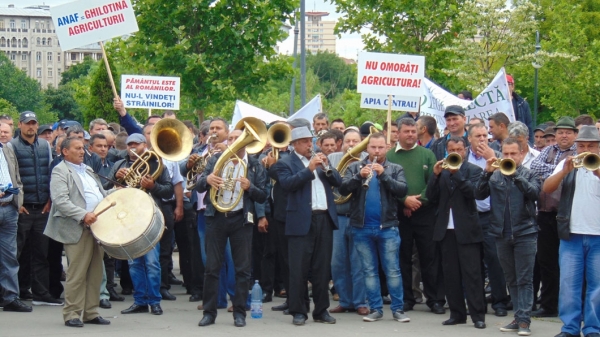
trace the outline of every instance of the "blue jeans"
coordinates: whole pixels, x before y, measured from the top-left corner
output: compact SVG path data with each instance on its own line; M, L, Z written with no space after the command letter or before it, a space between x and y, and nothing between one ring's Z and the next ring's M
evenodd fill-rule
M362 266L359 254L355 248L351 233L351 228L349 224L349 218L338 214L338 230L333 231L333 252L331 266L333 283L339 296L339 305L345 308L353 308L366 307L365 281L362 271Z
M18 212L16 208L11 205L0 207L0 284L4 289L4 300L6 304L13 302L18 297L19 293L18 277L19 265L17 258L17 230Z
M400 239L398 227L378 228L360 228L352 227L352 235L355 247L359 255L362 262L363 273L365 280L366 292L370 309L382 312L383 305L380 286L380 281L378 273L379 259L386 277L388 288L392 302L391 307L392 312L399 310L403 310L403 288L399 262Z
M503 270L505 278L514 307L514 317L517 322L531 323L530 315L533 302L533 271L537 247L537 233L511 238L496 238L496 245L498 253L498 257Z
M160 244L159 242L155 247L143 256L129 261L129 269L134 289L134 303L137 305L150 305L159 304L162 298L160 294L161 274L161 269L159 260Z
M218 308L227 308L227 294L229 294L230 298L233 298L235 291L235 270L229 240L227 242L222 268L220 272L218 298ZM198 212L197 221L197 228L200 239L200 246L203 264L206 268L206 222L203 210Z
M563 323L562 331L574 335L580 335L582 317L585 323L582 331L585 336L592 333L600 333L600 235L589 235L571 234L570 240L560 240L559 257L560 271L559 316ZM582 291L584 279L587 283L585 299L582 304Z

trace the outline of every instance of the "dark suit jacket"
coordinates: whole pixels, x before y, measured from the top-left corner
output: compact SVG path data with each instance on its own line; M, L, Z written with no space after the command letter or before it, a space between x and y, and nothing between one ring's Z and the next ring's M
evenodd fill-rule
M439 176L432 175L428 183L426 194L431 203L438 204L438 210L437 219L434 228L433 241L442 241L445 235L449 220L450 207L452 209L456 238L459 244L465 244L483 242L483 234L478 222L478 214L474 194L476 183L481 175L482 169L475 165L467 162L463 162L462 166L455 174L451 174L448 170L443 170Z
M312 201L312 180L316 178L311 170L307 169L294 151L290 155L280 159L275 166L278 178L282 188L288 192L288 197L285 235L292 236L305 236L309 231L311 222L312 210L311 199ZM338 220L331 186L340 187L342 180L337 170L332 168L332 174L328 178L322 169L317 168L318 175L322 181L326 194L328 209L328 213L336 229L338 226Z
M287 215L287 210L288 191L283 189L279 183L279 179L277 175L277 169L276 167L283 158L289 156L290 152L280 152L280 160L270 167L267 171L268 176L275 181L272 192L273 196L273 200L272 215L275 219L281 222L285 222Z

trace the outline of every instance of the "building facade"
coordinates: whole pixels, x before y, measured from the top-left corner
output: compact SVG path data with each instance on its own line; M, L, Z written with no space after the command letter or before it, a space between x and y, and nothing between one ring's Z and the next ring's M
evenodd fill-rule
M12 4L7 7L0 7L0 52L4 52L16 67L26 72L28 76L38 81L44 89L50 86L57 87L61 79L62 72L68 69L71 65L81 62L87 56L97 60L102 59L102 53L99 44L94 44L66 52L62 51L56 34L48 6L35 6L24 8L15 8Z
M336 53L336 36L333 32L337 21L329 21L322 19L330 14L327 12L318 12L305 12L306 19L305 26L305 44L307 52L316 53L319 51L327 51L332 53ZM300 51L300 38L298 41L298 51Z

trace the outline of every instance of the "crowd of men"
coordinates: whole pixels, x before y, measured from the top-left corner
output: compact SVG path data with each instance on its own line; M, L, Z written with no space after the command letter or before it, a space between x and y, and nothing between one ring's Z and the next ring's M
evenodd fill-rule
M107 123L100 118L91 122L87 132L75 121L61 121L52 125L39 125L34 111L21 112L16 133L11 118L0 117L0 280L3 311L30 312L33 305L62 305L65 326L81 327L87 324L111 324L97 311L125 298L121 295L133 295L134 304L122 314L148 313L162 315L161 300L177 300L169 291L172 284L184 284L191 302L202 301L200 326L215 324L219 308L229 307L235 326L245 327L252 280L259 280L267 304L275 296L287 297L283 304L270 308L291 316L294 325L304 325L310 314L314 322L336 324L333 314L356 313L369 323L383 319L386 307L395 321L410 322L408 313L422 302L435 314L451 313L442 325L465 324L469 315L476 329L484 329L488 303L496 316L506 316L511 309L515 318L499 330L524 336L531 335L531 317L560 317L564 324L557 337L600 337L600 211L594 206L600 199L600 169L581 168L579 154L600 152L600 126L590 116L564 117L532 128L522 105L514 122L503 112L468 119L462 106L447 106L444 115L446 128L440 136L435 118L409 112L390 124L365 123L354 127L319 112L311 123L304 119L270 123L289 126L291 143L276 149L268 144L259 154L229 147L247 131L231 129L222 117L203 122L198 130L191 122L184 122L195 136L192 153L179 163L162 159L165 168L160 176L143 175L140 184L164 215L166 229L159 243L143 256L126 262L103 253L88 228L99 220L93 209L108 194L120 189L135 160L151 147L152 128L161 118L177 118L173 112L149 117L143 127L126 111L118 98L113 102L121 123ZM214 202L213 192L239 202L226 209ZM174 276L172 254L176 244L183 282ZM187 182L188 172L206 158L206 169ZM220 170L215 168L224 154L232 157ZM223 191L229 177L234 177L231 192ZM449 154L460 156L459 166L447 159ZM339 304L330 309L330 293ZM62 265L63 249L69 266ZM121 294L114 278L119 275ZM154 170L158 161L149 162Z

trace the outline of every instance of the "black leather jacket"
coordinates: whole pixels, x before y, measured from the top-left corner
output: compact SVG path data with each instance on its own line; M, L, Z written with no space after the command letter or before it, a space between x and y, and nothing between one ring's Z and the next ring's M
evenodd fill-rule
M528 169L520 165L513 176L505 176L498 169L491 174L485 171L482 174L476 186L475 195L476 199L482 200L490 196L491 212L491 220L490 233L495 237L502 237L503 235L505 208L507 198L509 203L513 237L516 237L538 232L538 227L536 221L536 207L535 202L539 196L541 188L541 182L538 176Z
M407 192L407 186L402 166L390 162L386 159L382 166L384 166L384 173L376 176L380 183L381 217L381 228L387 227L398 226L398 199L404 197ZM352 163L347 169L343 178L342 184L339 188L339 192L345 195L352 193L350 201L351 206L350 219L350 225L360 228L364 227L364 221L366 198L366 191L362 187L364 179L360 176L360 170L368 163L366 158L359 162Z

